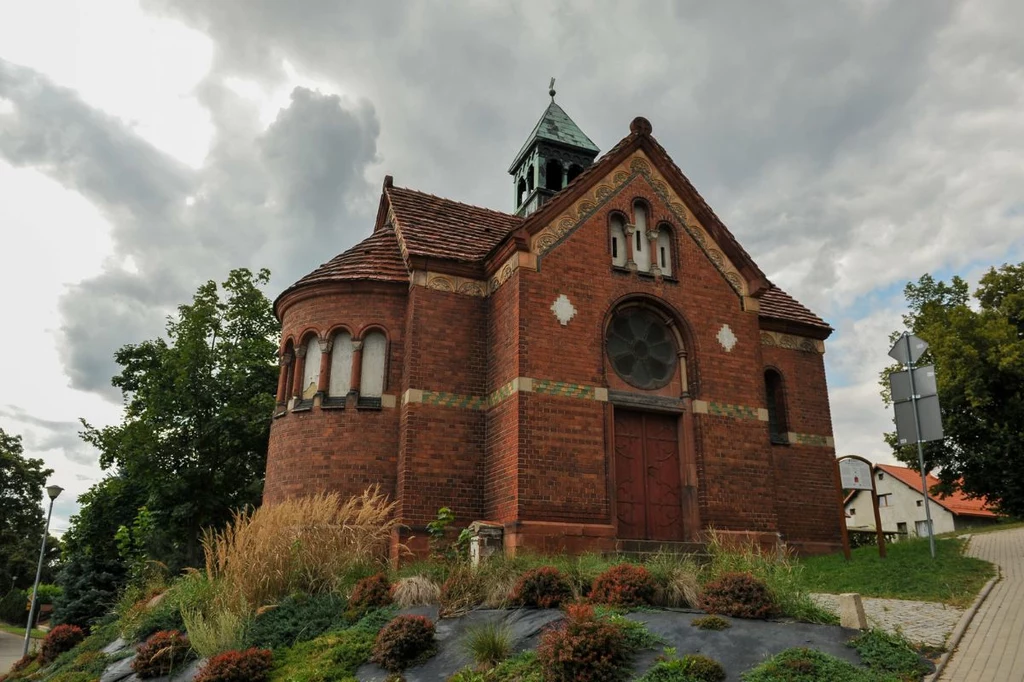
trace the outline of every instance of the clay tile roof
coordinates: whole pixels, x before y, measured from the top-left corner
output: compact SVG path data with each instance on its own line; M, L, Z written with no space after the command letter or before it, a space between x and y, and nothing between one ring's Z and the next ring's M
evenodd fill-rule
M760 298L760 316L770 318L786 320L829 329L829 325L823 320L784 291L772 283L769 288Z
M481 260L510 233L522 225L522 218L509 214L466 204L405 188L386 187L385 191L390 202L401 237L410 256L422 256L469 262Z
M996 517L997 515L982 498L967 498L959 491L947 496L942 496L934 494L929 495L930 499L954 514L964 516L987 517ZM875 464L876 468L892 476L913 489L919 490L921 485L920 472L909 468L883 464ZM927 480L929 491L939 484L939 480L929 473Z
M359 243L319 267L299 280L285 291L289 291L304 285L330 281L363 280L398 282L408 282L409 277L394 230L384 226Z

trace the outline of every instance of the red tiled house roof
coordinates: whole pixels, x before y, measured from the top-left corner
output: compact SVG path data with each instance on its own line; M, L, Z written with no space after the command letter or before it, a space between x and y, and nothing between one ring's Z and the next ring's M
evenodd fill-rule
M954 514L963 516L986 517L992 518L998 516L988 505L984 499L978 498L967 498L959 491L947 496L941 496L930 492L939 484L939 480L930 473L927 477L930 499ZM888 474L915 490L919 490L921 485L920 472L909 468L885 464L876 464L875 468Z

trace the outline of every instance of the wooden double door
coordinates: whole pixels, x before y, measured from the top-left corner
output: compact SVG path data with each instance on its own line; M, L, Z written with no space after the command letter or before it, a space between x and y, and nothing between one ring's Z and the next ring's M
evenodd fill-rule
M619 539L674 541L684 540L682 486L680 468L678 416L616 409L614 423L614 435L616 506Z

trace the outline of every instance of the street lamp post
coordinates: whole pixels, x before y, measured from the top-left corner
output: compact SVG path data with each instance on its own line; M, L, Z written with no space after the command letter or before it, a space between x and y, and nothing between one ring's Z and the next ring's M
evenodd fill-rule
M45 553L48 535L48 529L54 502L55 500L63 490L60 486L52 485L46 488L50 503L43 535L41 548L33 590L29 614L24 643L23 656L27 656L29 649L31 631L35 615L35 610L37 599L37 595Z

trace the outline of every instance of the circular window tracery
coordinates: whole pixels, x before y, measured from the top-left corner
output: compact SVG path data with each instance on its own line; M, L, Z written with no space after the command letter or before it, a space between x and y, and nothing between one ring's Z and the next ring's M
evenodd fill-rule
M676 345L671 331L663 319L650 310L638 307L631 307L616 313L606 333L606 350L614 370L626 382L640 389L653 389L662 387L670 381L677 363Z

